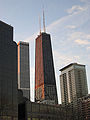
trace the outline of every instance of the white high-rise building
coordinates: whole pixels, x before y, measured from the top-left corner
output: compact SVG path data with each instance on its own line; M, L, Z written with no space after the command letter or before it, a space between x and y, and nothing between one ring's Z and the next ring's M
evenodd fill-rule
M75 63L72 63L68 65L61 69L60 68L61 73L60 78L61 94L61 98L62 104L67 105L70 103L73 103L73 107L75 105L76 107L78 98L80 98L88 94L87 80L86 75L85 65L83 65Z

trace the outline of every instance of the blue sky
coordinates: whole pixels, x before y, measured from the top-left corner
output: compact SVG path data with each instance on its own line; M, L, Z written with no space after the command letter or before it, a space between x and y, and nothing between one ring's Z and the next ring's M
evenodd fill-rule
M55 70L57 87L58 89L59 103L61 102L60 98L60 83L59 76L60 74L59 69L70 63L75 62L83 64L87 65L86 66L87 77L89 92L90 94L90 0L68 0L68 3L67 0L29 0L0 0L0 20L12 25L14 28L14 40L17 42L21 40L24 41L28 41L30 44L30 64L31 92L31 98L33 101L34 85L34 79L35 72L34 74L35 64L35 39L39 33L39 17L40 15L42 20L42 13L43 3L44 5L45 14L46 22L45 20L46 26L46 31L51 34L52 44L53 53Z

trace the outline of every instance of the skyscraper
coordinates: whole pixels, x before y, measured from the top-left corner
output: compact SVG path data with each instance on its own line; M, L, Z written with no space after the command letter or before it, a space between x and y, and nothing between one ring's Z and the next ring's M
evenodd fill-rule
M17 120L18 114L18 110L17 93L17 45L13 40L13 27L1 21L0 22L0 120L6 119L10 119L12 118L16 120Z
M88 94L88 90L87 83L86 74L85 65L77 64L78 63L74 63L67 65L67 66L61 69L60 68L61 73L60 77L61 93L61 100L64 105L68 105L69 103L73 103L73 106L76 106L77 104L77 99L87 95Z
M23 96L29 99L30 101L30 74L29 59L29 43L25 42L20 42L22 41L18 42L18 89L21 89L23 92Z
M56 83L54 70L53 57L52 52L51 41L50 34L48 34L44 32L45 33L41 33L36 39L36 45L35 60L35 97L36 101L42 102L48 104L56 104L57 102L57 98Z

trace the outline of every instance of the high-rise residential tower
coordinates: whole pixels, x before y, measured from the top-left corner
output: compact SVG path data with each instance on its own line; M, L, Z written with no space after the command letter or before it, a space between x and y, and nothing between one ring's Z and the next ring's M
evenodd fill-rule
M44 32L40 34L36 39L36 45L35 60L35 100L46 104L57 104L57 96L56 83L54 70L53 57L52 52L51 41L50 34L48 34Z
M18 89L21 89L23 92L23 96L29 99L30 101L30 74L29 59L29 43L25 42L20 42L22 41L18 42Z
M17 97L18 99L17 95L18 91L17 93L17 45L13 40L13 27L1 21L0 22L0 120L9 119L13 119L17 120L18 118L18 104Z
M60 68L61 73L60 78L61 94L61 98L62 104L67 105L70 103L73 103L73 106L78 104L77 103L78 98L80 98L87 95L88 93L87 81L86 74L85 65L83 65L75 63L72 63L70 64L65 67L61 69Z

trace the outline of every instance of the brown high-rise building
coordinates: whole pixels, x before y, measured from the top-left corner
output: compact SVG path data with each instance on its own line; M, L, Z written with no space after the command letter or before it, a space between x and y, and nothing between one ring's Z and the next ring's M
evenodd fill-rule
M36 39L36 47L35 62L35 97L36 101L37 101L47 104L57 104L57 98L56 83L54 69L53 58L51 45L51 41L50 34L48 34L44 32L45 33L41 33Z

